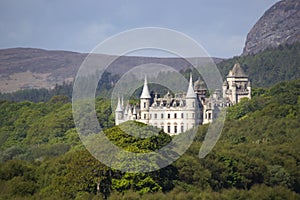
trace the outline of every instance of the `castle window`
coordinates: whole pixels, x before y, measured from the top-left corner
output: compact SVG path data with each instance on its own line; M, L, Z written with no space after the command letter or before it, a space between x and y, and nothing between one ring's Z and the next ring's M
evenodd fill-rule
M146 114L144 114L144 119L146 119Z
M184 118L184 113L181 113L181 118Z
M177 133L177 126L174 126L174 133Z
M177 113L174 113L174 117L176 120L177 116Z
M181 133L184 132L184 126L182 124L181 129Z
M192 113L192 118L195 118L195 113Z
M164 114L162 112L161 117L162 120L164 118Z
M152 114L150 114L150 119L152 119Z
M144 108L146 108L146 102L144 102Z
M157 114L155 112L154 117L156 120L157 118Z
M168 124L167 131L169 134L170 132L170 126Z
M170 119L170 114L168 114L168 119Z
M208 119L211 119L211 113L208 113Z

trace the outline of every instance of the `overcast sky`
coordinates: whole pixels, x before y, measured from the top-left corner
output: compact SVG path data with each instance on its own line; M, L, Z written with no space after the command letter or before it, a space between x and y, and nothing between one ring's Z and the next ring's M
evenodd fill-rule
M250 29L269 7L279 0L193 0L189 1L161 0L134 0L130 1L122 0L118 1L108 0L32 0L0 0L0 48L25 47L30 47L47 49L52 50L68 50L80 52L89 52L99 43L108 37L128 29L149 26L161 27L173 29L184 33L192 37L204 47L211 56L227 58L240 55L245 42L246 36Z

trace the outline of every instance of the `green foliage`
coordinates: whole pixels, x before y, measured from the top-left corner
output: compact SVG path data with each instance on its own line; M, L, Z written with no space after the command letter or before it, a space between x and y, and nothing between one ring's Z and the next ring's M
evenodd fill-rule
M272 49L268 49L262 52L258 53L254 55L249 55L241 57L235 57L231 59L228 59L218 64L218 67L224 78L228 73L228 72L236 62L240 63L245 71L250 77L252 82L255 87L267 87L282 81L288 81L298 79L300 78L300 58L299 54L300 50L300 43L293 43L295 44L281 46L277 48Z
M288 116L292 118L299 114L299 104L298 104L300 93L300 79L294 81L288 82L284 82L277 84L273 86L269 89L264 89L258 88L255 96L250 100L246 98L242 99L240 103L228 109L228 113L227 118L230 119L239 119L247 115L247 114L262 110L262 114L260 111L260 114L272 116L276 118L282 118Z
M122 149L128 150L134 152L145 152L154 151L159 149L167 144L171 141L171 137L156 127L148 126L139 122L130 121L123 123L119 126L114 127L105 131L105 133L109 139L111 141L118 146L124 148Z
M50 101L43 103L0 101L0 199L158 199L300 199L300 181L299 155L300 147L299 123L300 107L300 79L289 82L283 82L266 89L259 88L252 90L255 94L251 100L244 99L238 104L228 109L228 114L221 137L211 153L202 159L198 159L198 154L209 125L199 126L198 132L190 148L176 162L162 169L149 173L127 173L109 168L97 160L82 146L73 121L71 106L66 97L60 96L53 97ZM157 150L169 143L173 139L169 135L156 128L135 122L124 123L119 126L113 126L113 115L108 101L102 98L97 98L96 103L97 116L104 129L106 136L117 146L131 152L148 152ZM95 137L91 140L96 144L99 138ZM132 163L132 165L140 165L145 163ZM105 152L109 157L111 152Z

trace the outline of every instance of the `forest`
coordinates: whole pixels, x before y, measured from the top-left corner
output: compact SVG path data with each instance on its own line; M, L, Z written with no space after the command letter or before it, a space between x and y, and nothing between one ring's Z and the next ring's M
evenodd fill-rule
M279 82L291 80L295 80L300 78L300 42L288 45L282 45L276 48L268 49L253 55L241 56L237 56L230 59L227 59L217 64L219 70L224 79L227 75L229 70L233 67L235 63L239 62L244 70L251 80L252 86L265 88L273 85ZM60 95L64 95L71 98L72 94L73 84L71 83L67 84L65 83L61 85L57 85L51 89L25 89L10 93L0 93L0 99L19 102L21 101L44 102L49 101L53 96ZM108 97L113 87L112 83L116 83L119 79L121 75L104 72L101 77L97 89L97 96ZM189 73L193 71L193 77L198 77L199 75L196 70L192 71L187 65L185 70L180 71L188 81Z
M48 99L40 102L0 100L0 199L300 199L300 138L299 134L300 100L300 79L278 83L270 87L254 88L251 100L246 99L232 107L228 108L226 120L220 139L210 153L203 160L198 157L200 147L207 131L208 125L199 126L197 133L192 144L183 156L170 165L157 171L146 173L128 173L109 168L94 158L83 146L74 124L70 97L63 95L50 95ZM138 129L132 129L132 122L123 123L122 127L114 125L114 114L107 99L98 97L95 105L99 122L104 125L104 132L108 138L118 146L131 152L144 152L156 150L170 142L173 138L163 132L147 138L139 138L124 133L124 127L138 135L145 125L138 123Z
M283 81L299 79L300 77L300 43L281 45L276 48L270 48L258 53L253 55L241 56L237 56L230 59L227 59L217 65L223 77L227 75L229 71L236 62L240 63L246 73L250 78L253 86L258 87L269 87L279 82Z

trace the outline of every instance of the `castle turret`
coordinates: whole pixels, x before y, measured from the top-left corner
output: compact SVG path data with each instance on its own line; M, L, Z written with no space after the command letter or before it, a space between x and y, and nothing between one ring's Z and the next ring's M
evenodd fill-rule
M226 79L223 83L222 90L223 90L222 93L223 91L223 96L222 97L226 99L226 94L228 87L228 83Z
M185 125L189 128L190 128L194 127L197 123L198 125L197 119L199 120L197 116L197 111L199 107L198 103L197 96L193 88L193 85L192 74L191 74L188 88L186 96L186 114L187 120L186 118L187 125Z
M194 84L194 90L198 97L199 102L200 102L206 97L207 89L204 81L202 81L199 77L198 79Z
M232 90L231 99L232 103L235 104L237 103L237 93L236 82L232 82L231 89L232 87L231 92Z
M118 102L117 107L115 111L115 124L118 125L122 122L123 118L123 111L120 100L120 97L118 97Z
M238 62L233 67L229 72L223 85L223 96L224 98L229 100L233 105L239 102L243 98L247 97L247 98L251 99L251 86L248 77L245 73Z
M137 115L136 106L134 106L133 111L133 120L136 120L137 119Z
M186 96L186 104L188 108L195 108L197 97L197 96L193 88L192 75L191 73L190 78L190 79L188 88Z
M247 84L247 90L249 91L248 96L249 99L251 99L251 84L250 79Z
M141 121L145 123L148 123L149 119L149 114L150 102L151 98L147 83L147 77L145 76L144 84L141 96L140 97L140 103L141 117Z

